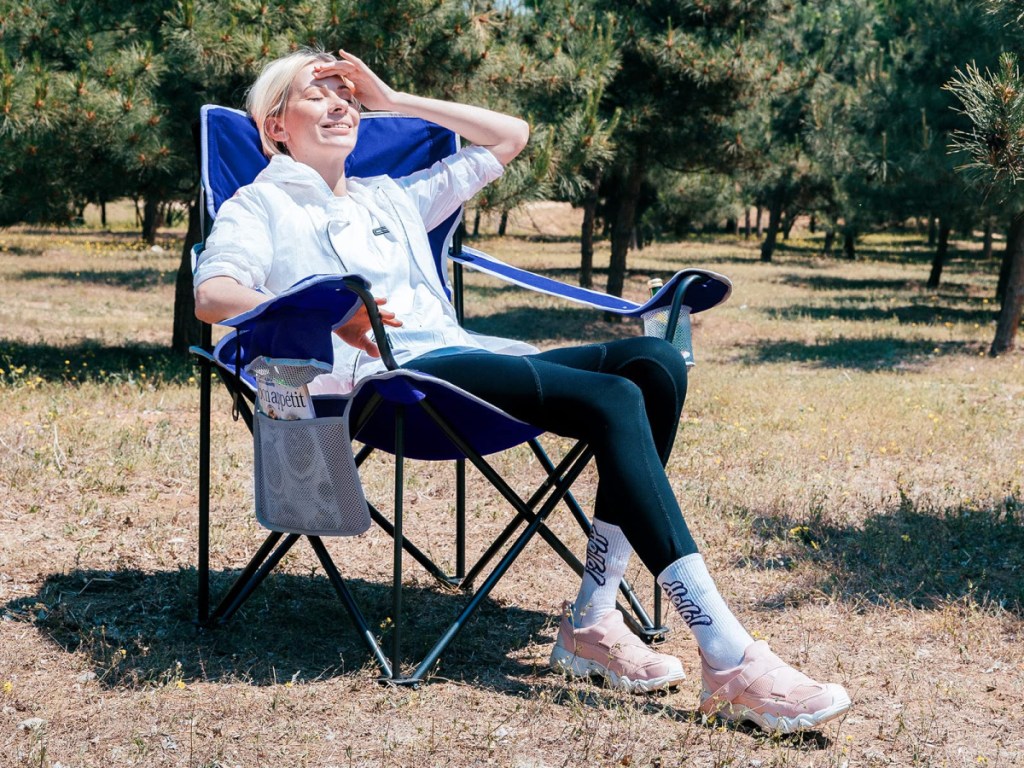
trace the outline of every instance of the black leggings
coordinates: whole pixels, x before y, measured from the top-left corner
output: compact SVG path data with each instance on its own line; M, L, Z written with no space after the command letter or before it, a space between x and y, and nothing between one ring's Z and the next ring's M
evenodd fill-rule
M599 478L594 517L620 527L644 564L655 576L677 559L698 551L664 470L673 445L686 392L686 366L680 354L668 342L648 337L636 337L612 342L557 349L523 357L477 352L417 358L404 365L450 382L538 428L568 437L584 440L594 450Z

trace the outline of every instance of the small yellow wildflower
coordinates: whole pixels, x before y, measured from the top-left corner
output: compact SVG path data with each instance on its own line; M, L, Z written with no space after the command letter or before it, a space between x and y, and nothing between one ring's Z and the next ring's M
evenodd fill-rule
M13 689L13 683L10 681L5 681L3 684L2 689L5 694L10 694Z
M179 679L176 683L176 687L179 689L184 689L187 687L185 682L184 681Z

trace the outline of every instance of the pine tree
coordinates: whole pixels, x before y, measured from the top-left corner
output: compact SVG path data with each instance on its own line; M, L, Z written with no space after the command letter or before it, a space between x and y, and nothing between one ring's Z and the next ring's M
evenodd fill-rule
M621 65L605 92L603 108L606 117L618 112L613 138L615 158L603 175L603 187L607 192L607 208L611 226L611 258L607 291L621 296L626 272L627 254L639 216L640 203L651 168L659 166L677 171L728 168L733 161L729 150L735 137L728 134L728 119L755 101L771 73L763 66L770 57L759 36L766 20L779 3L739 0L711 3L697 1L628 3L617 0L593 0L593 8L614 20Z
M566 0L561 3L542 3L512 15L516 22L513 34L490 60L495 71L482 72L477 82L498 89L509 96L508 110L526 117L534 128L530 147L493 190L485 190L485 202L505 210L528 199L553 199L567 201L584 209L581 231L581 256L580 285L592 286L594 228L598 201L598 186L603 169L610 163L614 151L611 136L616 124L616 111L606 116L601 109L609 83L619 67L614 34L615 20L605 14L595 13L586 0Z
M501 15L486 2L471 6L455 0L394 0L371 7L353 0L317 0L271 3L262 0L234 0L230 4L203 0L100 0L90 3L69 3L64 0L0 0L0 223L22 220L68 221L89 200L100 201L123 195L145 201L144 236L152 240L165 200L190 201L190 237L183 250L176 297L174 347L182 352L195 340L197 325L193 318L188 246L198 237L197 178L191 127L203 102L240 106L246 89L264 62L302 45L321 45L330 50L343 46L357 52L393 85L431 95L472 100L475 77Z
M983 199L967 190L964 178L954 170L962 159L948 150L953 133L969 127L969 121L954 109L957 100L942 87L957 67L972 60L983 69L995 64L1000 35L993 35L991 20L978 4L952 0L889 0L878 37L889 53L890 78L885 92L879 94L876 113L884 117L885 137L893 171L882 193L869 202L892 221L901 221L915 215L937 220L936 248L927 284L933 289L939 285L952 229L964 229L990 213Z
M848 202L854 178L870 174L870 153L863 137L871 121L866 119L864 100L870 84L870 72L878 50L873 39L876 17L874 0L832 0L828 2L796 2L787 13L770 18L764 36L775 41L776 73L761 99L736 117L739 174L748 195L768 212L768 224L761 250L762 261L771 261L783 216L790 222L801 211L817 211L830 232L841 223L852 230L857 209Z
M1024 83L1016 54L1004 52L996 69L982 71L973 63L958 71L946 87L961 101L963 114L971 120L972 128L954 133L953 146L969 158L960 168L969 179L986 193L997 195L1014 211L1007 239L1005 262L1007 275L994 339L989 354L996 356L1013 349L1024 306Z

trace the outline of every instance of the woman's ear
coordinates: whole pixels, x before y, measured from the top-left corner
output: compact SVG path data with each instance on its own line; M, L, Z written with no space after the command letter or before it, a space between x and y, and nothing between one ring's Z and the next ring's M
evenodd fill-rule
M286 142L288 139L288 134L283 125L283 120L278 116L270 116L265 119L264 127L265 133L273 140L279 142Z

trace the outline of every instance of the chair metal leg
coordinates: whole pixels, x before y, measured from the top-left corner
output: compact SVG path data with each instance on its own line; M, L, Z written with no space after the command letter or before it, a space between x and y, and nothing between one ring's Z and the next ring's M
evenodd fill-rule
M628 603L630 611L623 611L625 619L636 634L649 643L661 642L670 629L662 623L661 595L660 590L655 580L654 599L654 616L653 621L647 613L628 580L621 579L619 590ZM589 536L592 528L592 524L570 491L565 496L564 501L581 527L585 535ZM529 442L535 456L550 476L558 472L547 453L535 438ZM559 539L562 548L556 547L549 537L543 536L568 565L575 570L578 575L582 575L582 567L577 568L578 559L565 557L566 548ZM540 533L544 536L546 526ZM557 538L552 532L551 537Z
M212 375L210 362L200 357L200 413L199 436L199 517L197 574L198 578L198 622L200 626L206 625L209 619L210 587L209 548L210 461L211 447L210 442L211 420L211 393ZM210 330L208 325L203 324L201 343L205 346L209 345Z
M362 612L344 581L320 537L316 536L307 536L309 541L332 585L342 601L349 615L368 648L376 660L384 676L389 678L393 676L392 669L379 644L373 634Z
M463 582L466 571L466 473L465 460L460 459L455 461L456 481L456 566L454 576L455 583Z
M394 679L395 672L401 668L402 590L403 521L404 509L404 407L396 407L395 424L394 530L393 564L392 617L391 657L393 668L387 677Z
M554 490L472 597L459 615L423 659L410 677L396 682L415 684L422 681L441 655L455 638L478 607L515 561L546 519L558 504L565 493L585 467L590 458L589 452L584 452L557 482ZM523 512L526 503L517 497L514 505ZM476 464L479 457L469 452L470 459ZM505 486L504 482L498 477L497 487ZM483 466L490 472L494 472L480 459Z
M276 566L299 538L299 534L288 534L275 550L274 546L283 534L273 531L235 583L231 590L211 617L211 621L220 624L227 622Z
M452 577L439 567L432 559L413 544L408 539L403 537L402 544L405 551L415 560L432 576L439 581L447 585L458 584L462 579ZM393 524L372 505L368 503L371 519L391 537L395 539L395 530ZM364 462L375 449L370 446L365 446L355 455L356 467L361 467Z
M518 497L510 489L506 492L507 485L486 463L480 464L474 463L481 471L517 510L517 514L481 556L465 577L464 584L471 587L477 577L523 522L531 520L534 515L533 510L544 496L557 484L557 479L585 453L588 461L591 454L584 444L578 442L566 455L545 481L534 493L527 502L522 503L522 509L517 505Z

